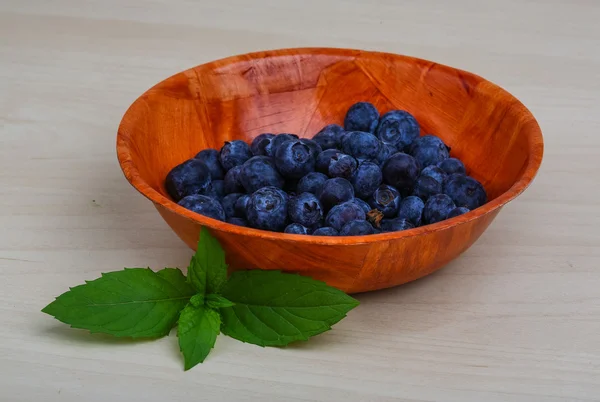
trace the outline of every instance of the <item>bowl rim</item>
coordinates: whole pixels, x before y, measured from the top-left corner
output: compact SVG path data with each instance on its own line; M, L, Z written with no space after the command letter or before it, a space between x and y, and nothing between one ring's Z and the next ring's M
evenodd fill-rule
M520 195L531 183L537 174L542 162L544 149L543 137L539 124L529 109L520 101L506 90L478 75L464 70L421 58L381 51L328 47L297 47L258 51L230 56L198 65L175 74L159 82L140 95L129 107L123 116L118 128L116 145L119 164L125 177L134 188L157 206L161 206L173 213L208 228L237 235L256 237L277 241L323 245L364 244L402 239L444 230L465 224L497 210ZM514 184L506 191L484 205L465 214L436 223L402 231L358 236L320 236L289 234L238 226L204 216L180 206L174 201L164 196L149 185L141 176L131 157L130 148L133 142L130 136L124 134L124 127L129 124L128 117L135 104L141 100L150 92L174 76L199 68L210 68L238 62L240 58L255 59L299 54L312 55L324 54L338 56L380 56L393 57L414 62L429 63L480 79L488 85L488 90L495 90L503 94L530 119L528 128L524 129L524 133L527 137L528 160Z

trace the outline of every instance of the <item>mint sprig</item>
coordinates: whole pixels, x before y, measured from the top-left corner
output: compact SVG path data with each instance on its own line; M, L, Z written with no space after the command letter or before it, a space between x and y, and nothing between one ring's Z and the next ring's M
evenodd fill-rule
M41 311L73 327L120 337L143 338L165 337L176 324L180 349L184 357L185 371L204 361L212 349L220 332L242 341L262 346L283 346L296 341L303 341L328 330L358 304L357 300L322 282L303 276L275 271L252 270L235 272L228 278L224 252L217 239L211 236L207 229L202 228L197 250L190 262L187 277L177 268L165 268L156 272L146 268L131 268L103 274L100 278L72 288L58 297Z

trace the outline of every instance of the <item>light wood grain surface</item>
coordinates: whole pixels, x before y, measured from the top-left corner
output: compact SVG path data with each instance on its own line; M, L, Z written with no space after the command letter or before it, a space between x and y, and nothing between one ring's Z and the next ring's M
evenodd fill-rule
M0 11L0 401L8 401L480 401L600 401L600 161L600 2L593 0L455 0L400 1L284 0L196 0L1 0ZM508 89L530 108L541 125L546 141L545 157L537 179L523 195L507 206L480 240L459 259L434 275L402 287L358 296L362 304L332 330L296 347L263 349L221 336L206 363L184 373L175 336L145 343L113 342L72 329L39 312L53 297L104 272L128 266L185 266L191 253L163 222L150 203L126 184L115 157L115 131L126 108L145 89L175 72L216 58L263 49L297 46L337 46L389 51L422 57L475 72Z

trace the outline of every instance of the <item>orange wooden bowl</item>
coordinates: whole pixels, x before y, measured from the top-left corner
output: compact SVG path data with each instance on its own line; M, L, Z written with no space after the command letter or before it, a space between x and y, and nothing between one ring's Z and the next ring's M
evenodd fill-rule
M543 141L541 131L534 117L518 100L501 88L476 75L432 62L394 54L344 49L303 48L266 51L231 57L201 65L175 75L151 88L133 103L124 116L118 131L117 142L118 159L126 177L135 188L152 201L166 222L189 247L195 249L201 227L208 227L226 249L231 269L256 268L297 272L317 279L350 293L387 288L420 278L440 268L469 248L487 228L503 206L527 188L538 171L543 156ZM277 233L235 226L197 214L179 206L168 197L163 181L170 169L206 148L220 148L225 140L241 139L249 142L263 132L289 132L310 138L326 124L342 123L346 110L356 101L371 101L382 113L392 109L404 109L416 116L424 133L435 133L452 147L451 155L464 161L469 174L481 182L488 192L488 203L466 214L434 224L400 232L354 237L318 237Z

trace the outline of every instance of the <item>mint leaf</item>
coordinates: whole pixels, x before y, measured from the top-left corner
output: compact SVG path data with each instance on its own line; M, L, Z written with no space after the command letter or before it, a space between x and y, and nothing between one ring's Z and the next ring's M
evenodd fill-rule
M203 227L200 233L200 237L195 255L192 258L188 270L188 280L199 293L220 293L222 287L227 280L227 266L225 260L225 254L218 241L211 235L207 229Z
M75 287L64 293L46 307L42 311L75 328L86 329L94 333L105 333L119 337L152 338L167 335L176 323L180 312L194 294L194 290L186 282L185 277L179 269L168 268L155 272L147 268L126 268L125 270L105 273L97 279Z
M233 302L234 306L220 309L222 322L221 332L238 340L263 346L282 346L298 340L304 340L328 330L346 315L346 313L358 305L358 301L339 290L314 279L293 274L286 274L276 271L251 270L235 272L223 288L222 295Z
M206 305L211 308L216 309L227 307L231 307L235 304L222 296L217 294L209 294L206 298Z
M213 347L220 330L220 326L221 320L218 312L205 306L194 307L189 303L182 311L179 319L178 328L178 334L180 349L184 356L184 366L185 370L189 370L199 363L203 362Z

